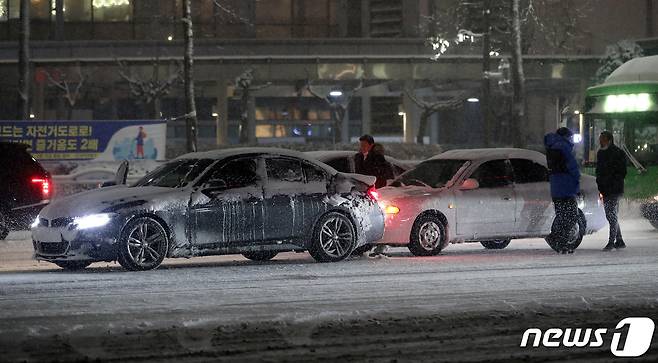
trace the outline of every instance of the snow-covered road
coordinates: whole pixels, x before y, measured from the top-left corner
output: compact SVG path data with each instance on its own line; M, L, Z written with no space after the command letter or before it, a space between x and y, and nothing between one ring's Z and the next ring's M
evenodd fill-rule
M159 270L146 272L126 272L116 265L104 263L96 264L83 272L66 272L53 265L31 261L32 248L26 233L13 233L8 240L0 242L0 356L8 360L39 360L56 356L66 359L109 358L136 359L143 357L200 360L204 357L262 358L265 351L277 350L280 343L265 339L271 329L284 336L281 341L297 350L287 358L306 357L315 341L321 341L317 327L334 332L332 343L336 352L349 343L349 338L374 328L356 324L374 324L382 329L424 331L424 341L435 331L426 327L447 324L452 317L461 317L451 323L461 325L470 320L475 326L490 327L489 333L504 326L508 330L488 338L496 344L510 344L490 353L486 349L469 351L492 359L496 353L505 354L504 359L530 353L518 349L519 328L574 322L611 323L629 315L650 314L658 322L658 232L642 219L621 221L628 249L606 253L600 250L605 244L607 230L586 238L574 255L557 255L540 239L514 241L503 251L486 251L478 244L452 245L439 256L428 258L411 257L405 249L393 249L390 257L353 259L333 264L316 263L306 254L285 254L268 263L255 263L236 256L213 257L168 261ZM430 351L414 346L415 358L431 360ZM388 336L386 347L408 347L401 339ZM260 346L249 339L236 339L239 331L262 340ZM379 360L407 353L401 348L390 354L371 356ZM494 323L473 320L476 316L503 317ZM338 331L348 335L347 342L337 343L334 338ZM369 357L362 352L342 357L361 359ZM645 359L658 356L655 344ZM434 339L455 339L455 333L451 334ZM320 356L328 359L340 357L334 353ZM605 313L606 319L595 316L597 311ZM224 347L213 339L223 339Z

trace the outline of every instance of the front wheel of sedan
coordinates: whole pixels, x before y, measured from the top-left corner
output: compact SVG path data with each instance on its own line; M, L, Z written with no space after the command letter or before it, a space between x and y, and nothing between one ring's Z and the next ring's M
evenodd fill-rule
M342 214L334 211L323 216L317 223L313 235L313 240L309 249L309 252L314 259L319 262L335 262L343 260L351 254L357 241L356 230L349 218Z
M489 249L498 250L503 249L507 247L511 241L510 239L506 239L504 240L498 240L482 241L480 242L485 249Z
M410 242L408 247L412 254L416 256L431 256L438 255L447 243L446 227L436 216L429 214L425 214L418 218L415 222L412 228Z
M168 236L163 226L155 219L148 217L138 217L128 223L124 228L118 246L118 261L125 269L133 271L143 271L157 268L163 262L168 250Z
M243 256L248 259L254 261L268 261L274 258L278 253L279 252L269 251L255 251L253 252L246 252L242 253Z
M53 263L65 270L72 271L77 271L82 270L91 265L91 262L87 261L57 261Z

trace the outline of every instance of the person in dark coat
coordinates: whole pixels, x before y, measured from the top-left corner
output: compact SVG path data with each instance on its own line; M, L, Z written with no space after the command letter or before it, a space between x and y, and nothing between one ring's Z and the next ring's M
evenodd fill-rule
M393 178L392 166L385 160L385 153L383 145L375 143L373 137L369 135L364 135L359 139L360 143L360 151L354 156L355 168L355 172L359 174L374 176L377 178L375 186L378 188L386 186L387 180Z
M370 175L374 175L373 168L372 156L371 151L375 143L373 137L369 135L364 135L359 138L359 151L354 157L355 167L355 171L357 174Z
M392 165L386 160L385 155L385 149L383 145L378 143L375 143L370 151L371 155L373 170L374 174L377 178L376 184L376 188L380 188L385 187L389 179L394 179L394 173L393 175Z
M626 162L626 156L624 152L614 144L614 137L612 133L608 131L604 131L600 134L599 141L601 146L597 154L596 179L599 191L602 197L606 216L610 227L608 244L604 247L604 251L609 251L615 248L621 249L626 247L618 222L618 210L619 200L624 192L624 180L627 171Z
M549 172L550 185L555 211L555 215L550 234L547 238L555 245L558 252L565 253L573 253L574 249L568 244L573 236L578 217L578 210L576 197L580 189L580 171L573 152L574 145L572 139L573 133L566 127L558 129L556 133L550 133L545 136L544 141Z

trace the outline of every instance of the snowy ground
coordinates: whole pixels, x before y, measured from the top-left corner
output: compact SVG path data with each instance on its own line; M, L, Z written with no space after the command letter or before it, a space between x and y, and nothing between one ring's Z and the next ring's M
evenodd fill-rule
M606 253L599 251L605 244L607 230L587 238L574 255L556 255L542 239L514 241L503 251L485 251L479 244L451 245L440 257L413 258L403 249L392 249L390 257L353 259L335 264L316 264L308 254L285 254L266 264L247 261L238 256L211 257L188 260L171 260L156 271L136 273L123 271L118 265L101 263L79 273L64 272L53 265L31 261L32 248L26 232L11 233L9 240L0 242L0 356L2 361L84 360L91 359L132 361L151 359L163 361L252 360L369 360L373 361L444 360L475 361L545 360L608 361L613 357L607 349L538 349L518 348L523 330L532 327L612 327L627 316L650 316L658 323L658 232L642 219L622 220L628 249ZM652 348L643 358L647 361L658 361L658 340L655 335Z

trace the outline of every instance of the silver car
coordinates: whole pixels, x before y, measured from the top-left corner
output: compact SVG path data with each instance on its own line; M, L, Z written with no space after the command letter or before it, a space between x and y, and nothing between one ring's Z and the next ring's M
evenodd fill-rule
M354 249L380 239L384 229L384 216L375 199L374 177L340 173L325 164L308 158L297 152L279 149L262 149L250 148L194 153L182 156L161 166L131 186L121 185L102 188L56 200L42 210L31 229L36 259L52 262L66 269L81 269L96 261L117 261L128 270L146 270L158 267L165 257L186 257L223 254L242 254L247 258L260 261L268 260L285 251L308 251L319 262L339 261L350 255Z

